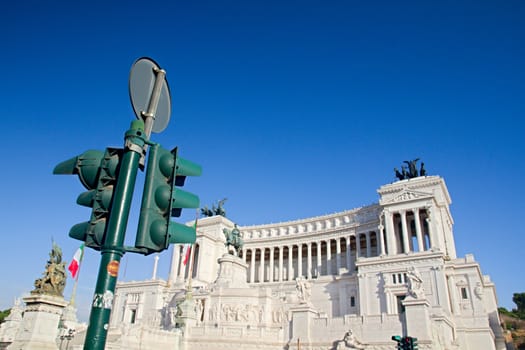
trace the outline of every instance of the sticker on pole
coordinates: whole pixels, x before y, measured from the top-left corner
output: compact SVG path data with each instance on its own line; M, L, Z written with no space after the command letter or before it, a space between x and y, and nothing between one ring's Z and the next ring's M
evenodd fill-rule
M96 293L94 295L92 307L96 308L111 309L113 304L114 295L111 291L108 290L103 293L104 294Z
M115 260L112 261L107 264L107 271L111 277L117 277L119 269L119 262Z

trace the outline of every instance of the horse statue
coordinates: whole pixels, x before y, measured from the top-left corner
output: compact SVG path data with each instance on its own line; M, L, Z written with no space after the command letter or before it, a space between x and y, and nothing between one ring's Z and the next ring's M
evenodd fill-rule
M227 247L228 253L229 253L235 256L239 256L240 252L242 251L243 243L242 234L238 228L236 223L235 226L233 230L223 229L223 233L224 233L226 239L225 246Z

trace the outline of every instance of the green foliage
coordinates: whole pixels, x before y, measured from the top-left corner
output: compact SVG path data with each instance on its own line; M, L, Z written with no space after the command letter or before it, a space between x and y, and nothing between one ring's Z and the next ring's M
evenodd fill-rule
M507 310L505 307L499 307L498 310L500 314L504 314L505 315L523 320L525 320L525 293L514 293L513 296L513 301L517 306L517 308L512 309L512 311Z
M502 314L508 315L510 314L510 310L509 312L505 307L498 307L498 312Z
M513 296L513 302L517 305L517 309L515 312L523 314L525 313L525 292L521 293L514 293Z
M11 309L5 309L7 310L0 311L0 323L3 323L5 318L10 314Z

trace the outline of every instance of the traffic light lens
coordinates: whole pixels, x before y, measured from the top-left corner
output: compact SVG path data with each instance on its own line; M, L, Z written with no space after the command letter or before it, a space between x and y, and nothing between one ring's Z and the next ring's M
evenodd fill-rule
M155 203L158 207L160 209L164 211L168 210L170 204L171 198L171 191L169 186L168 185L164 185L158 187L155 192Z

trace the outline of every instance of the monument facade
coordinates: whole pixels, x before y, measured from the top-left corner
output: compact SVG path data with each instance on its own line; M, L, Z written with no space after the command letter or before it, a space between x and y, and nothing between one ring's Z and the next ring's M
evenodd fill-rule
M238 227L223 215L212 215L198 220L197 239L189 262L184 258L182 246L174 246L168 278L134 282L119 282L116 290L108 339L108 348L146 349L165 348L196 350L243 348L276 350L289 349L394 349L395 343L390 339L394 335L417 337L420 349L502 350L506 348L498 314L495 286L488 276L482 274L480 266L471 254L461 258L456 255L450 197L444 180L438 176L427 176L422 167L421 176L405 176L400 173L400 180L378 188L379 203L333 214L274 224ZM232 248L233 231L243 244Z

